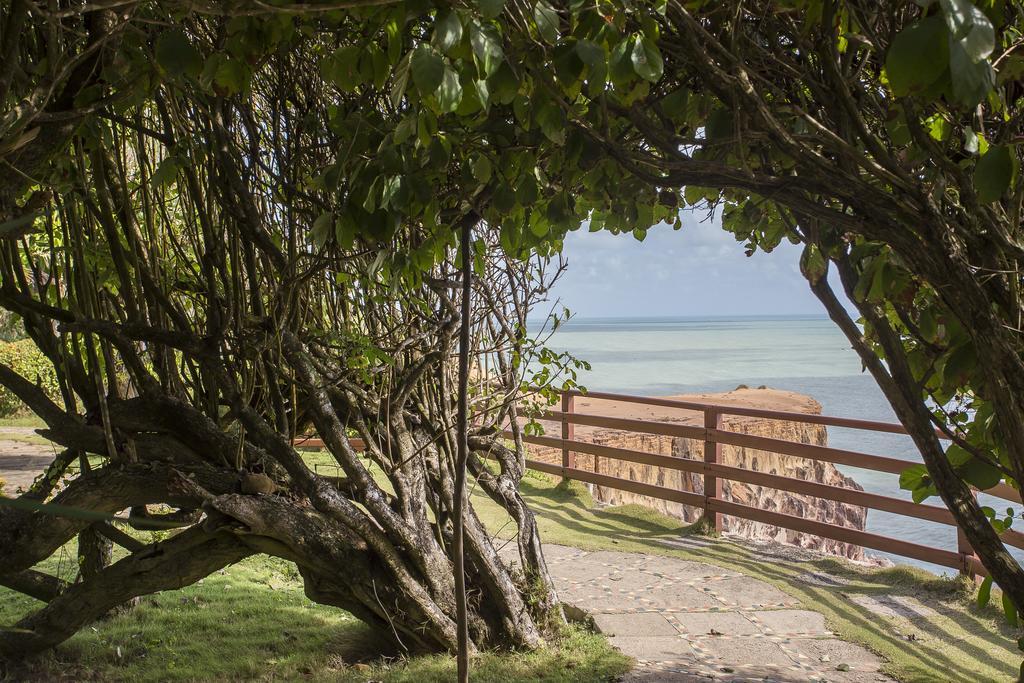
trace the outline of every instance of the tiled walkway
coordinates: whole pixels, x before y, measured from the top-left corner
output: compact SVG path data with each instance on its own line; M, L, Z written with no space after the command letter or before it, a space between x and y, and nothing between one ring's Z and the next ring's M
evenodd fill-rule
M562 600L591 614L599 630L608 635L612 644L638 662L626 681L830 681L838 683L863 683L892 680L879 672L881 659L863 648L836 638L826 627L822 614L800 608L798 601L765 582L712 565L659 556L605 551L587 552L570 547L545 545L545 555Z

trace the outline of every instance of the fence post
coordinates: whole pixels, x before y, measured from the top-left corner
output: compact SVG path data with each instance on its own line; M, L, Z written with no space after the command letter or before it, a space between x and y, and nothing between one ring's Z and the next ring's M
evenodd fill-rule
M568 391L563 391L561 395L561 410L563 414L561 421L561 438L564 440L574 440L574 424L568 421L567 416L573 412L574 408L574 396ZM566 445L563 445L562 452L562 463L563 477L568 479L567 469L575 468L575 452L570 450Z
M722 499L722 480L705 470L703 476L704 496L704 519L711 524L716 533L720 533L722 529L722 517L721 513L710 511L711 499ZM710 434L706 434L704 444L704 464L718 464L721 459L722 445L711 438ZM713 409L705 409L704 414L704 426L706 430L717 429L721 428L721 413Z

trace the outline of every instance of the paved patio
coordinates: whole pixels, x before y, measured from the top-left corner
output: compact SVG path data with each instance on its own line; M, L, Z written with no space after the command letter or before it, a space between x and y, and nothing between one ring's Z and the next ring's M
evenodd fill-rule
M827 681L839 683L863 683L893 680L879 672L882 660L865 649L839 639L827 629L823 615L802 608L794 598L767 583L713 565L653 555L606 551L588 552L565 546L547 545L544 551L562 601L590 613L598 629L607 635L614 646L637 660L637 667L624 680L631 683L642 681Z

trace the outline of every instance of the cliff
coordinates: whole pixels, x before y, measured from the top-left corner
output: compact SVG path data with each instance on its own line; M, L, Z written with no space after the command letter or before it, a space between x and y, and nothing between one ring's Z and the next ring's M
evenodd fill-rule
M859 529L865 529L867 511L861 507L723 479L723 498L767 510ZM832 464L742 447L723 445L722 464L827 484L863 490L853 479L844 475ZM703 442L685 438L632 433L604 428L575 425L575 438L581 441L690 459L703 460ZM576 453L576 467L622 478L703 494L702 475L654 466L614 460ZM759 540L772 540L859 560L865 556L860 547L735 517L725 516L724 531ZM813 398L791 392L769 389L738 389L728 393L683 395L670 397L684 400L818 414L822 408ZM703 425L703 414L683 410L579 397L575 400L575 412L699 426ZM723 416L722 429L808 444L827 445L827 432L824 426L738 416ZM600 486L591 486L595 499L613 505L639 503L688 522L699 520L701 509ZM561 450L530 445L531 457L550 462L560 462ZM558 426L547 422L547 434L559 436Z

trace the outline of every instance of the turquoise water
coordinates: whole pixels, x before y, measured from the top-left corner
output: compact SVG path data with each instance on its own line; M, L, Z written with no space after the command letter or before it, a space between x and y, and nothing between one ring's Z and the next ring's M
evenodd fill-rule
M824 317L764 317L728 318L576 318L558 329L549 342L551 347L590 362L593 370L583 373L579 381L590 389L644 395L663 395L707 391L729 391L742 384L754 387L762 385L809 395L822 404L823 413L845 417L897 422L892 410L870 375L862 371L860 361L840 331ZM868 530L901 539L955 551L956 533L951 527L871 509L866 520ZM835 447L900 458L914 463L921 460L908 436L829 427L829 444ZM898 489L898 476L839 465L839 469L871 492L909 499L909 493ZM871 550L869 554L886 556L897 562L916 564L937 572L950 573L944 568ZM983 503L1005 510L1007 502L983 497Z

